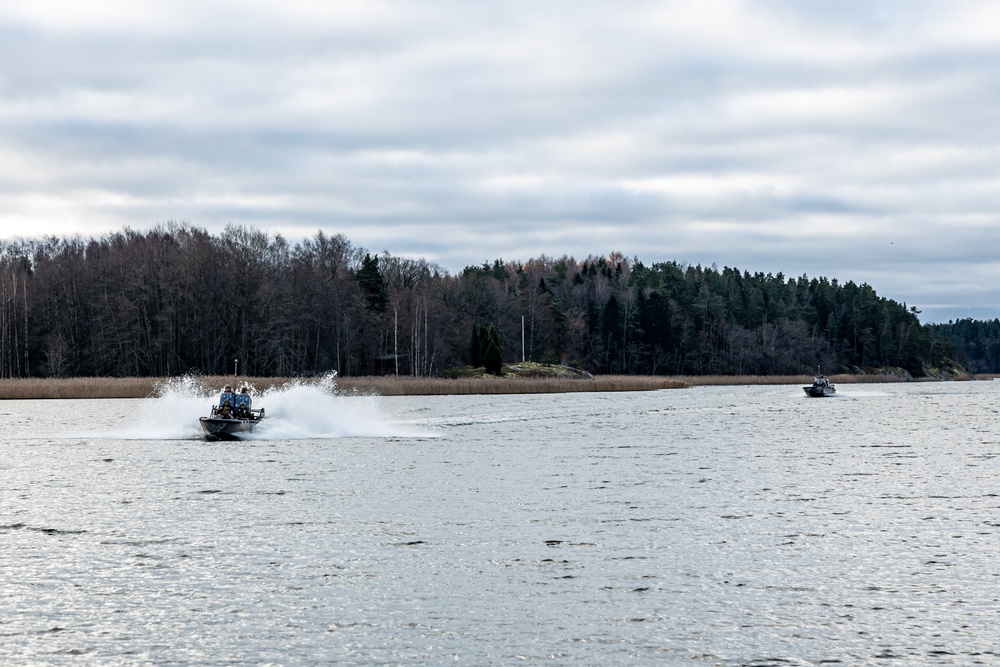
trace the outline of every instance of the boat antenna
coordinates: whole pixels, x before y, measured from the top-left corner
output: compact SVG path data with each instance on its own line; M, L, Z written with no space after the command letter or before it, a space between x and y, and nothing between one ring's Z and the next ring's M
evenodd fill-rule
M238 366L238 358L234 360L234 377L233 384L234 392L236 387L237 382Z

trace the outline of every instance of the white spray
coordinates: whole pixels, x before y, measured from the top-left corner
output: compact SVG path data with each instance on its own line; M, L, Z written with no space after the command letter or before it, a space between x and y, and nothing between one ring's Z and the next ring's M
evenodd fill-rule
M404 423L395 422L384 414L380 407L381 397L372 395L338 394L334 374L315 381L294 382L259 392L251 387L254 408L265 408L266 416L251 433L241 434L239 438L258 440L324 439L347 437L437 437L438 433ZM184 377L169 381L158 387L158 396L144 400L148 404L113 433L99 433L77 434L122 439L194 439L204 437L198 418L206 415L217 398L216 392L206 394L197 378Z

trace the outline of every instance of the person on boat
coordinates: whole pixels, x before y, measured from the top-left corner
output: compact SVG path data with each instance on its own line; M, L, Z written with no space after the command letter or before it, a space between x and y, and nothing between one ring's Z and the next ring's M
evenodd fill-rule
M252 400L247 387L243 386L240 390L240 392L234 396L234 406L236 409L238 415L242 418L248 418Z
M220 418L226 419L231 417L231 404L228 399L223 401L222 406L218 413Z
M219 402L220 408L224 402L228 401L231 407L235 402L235 394L234 394L231 386L227 384L220 393Z

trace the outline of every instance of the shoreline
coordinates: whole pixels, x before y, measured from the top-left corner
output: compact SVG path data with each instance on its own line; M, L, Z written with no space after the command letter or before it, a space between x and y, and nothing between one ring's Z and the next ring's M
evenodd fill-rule
M607 375L584 379L533 377L462 378L455 379L400 376L371 376L336 378L335 385L338 393L344 395L374 395L393 396L513 394L633 391L650 391L708 386L765 385L810 385L814 379L808 375L768 376L635 376ZM65 399L151 398L161 395L172 387L182 384L211 395L225 384L234 381L231 376L189 376L182 378L48 378L0 379L0 400ZM247 381L260 391L292 384L317 385L330 384L329 378L241 378L237 381ZM842 374L829 376L833 383L842 384L896 383L906 381L891 375L858 375ZM915 381L951 381L990 380L997 376L983 375L976 377L965 375L946 380L928 378Z

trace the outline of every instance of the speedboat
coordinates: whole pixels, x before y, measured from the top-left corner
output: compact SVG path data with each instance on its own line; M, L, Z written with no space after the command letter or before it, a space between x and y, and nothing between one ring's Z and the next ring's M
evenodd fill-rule
M226 385L220 394L218 403L212 406L210 415L206 417L200 417L200 424L208 437L214 439L238 439L240 433L248 433L265 418L265 409L251 409L252 399L249 391L250 387L244 384L238 392L233 392L230 386Z
M811 386L803 387L804 392L811 397L833 397L836 393L836 389L834 384L825 376L819 373L814 377L814 381Z

